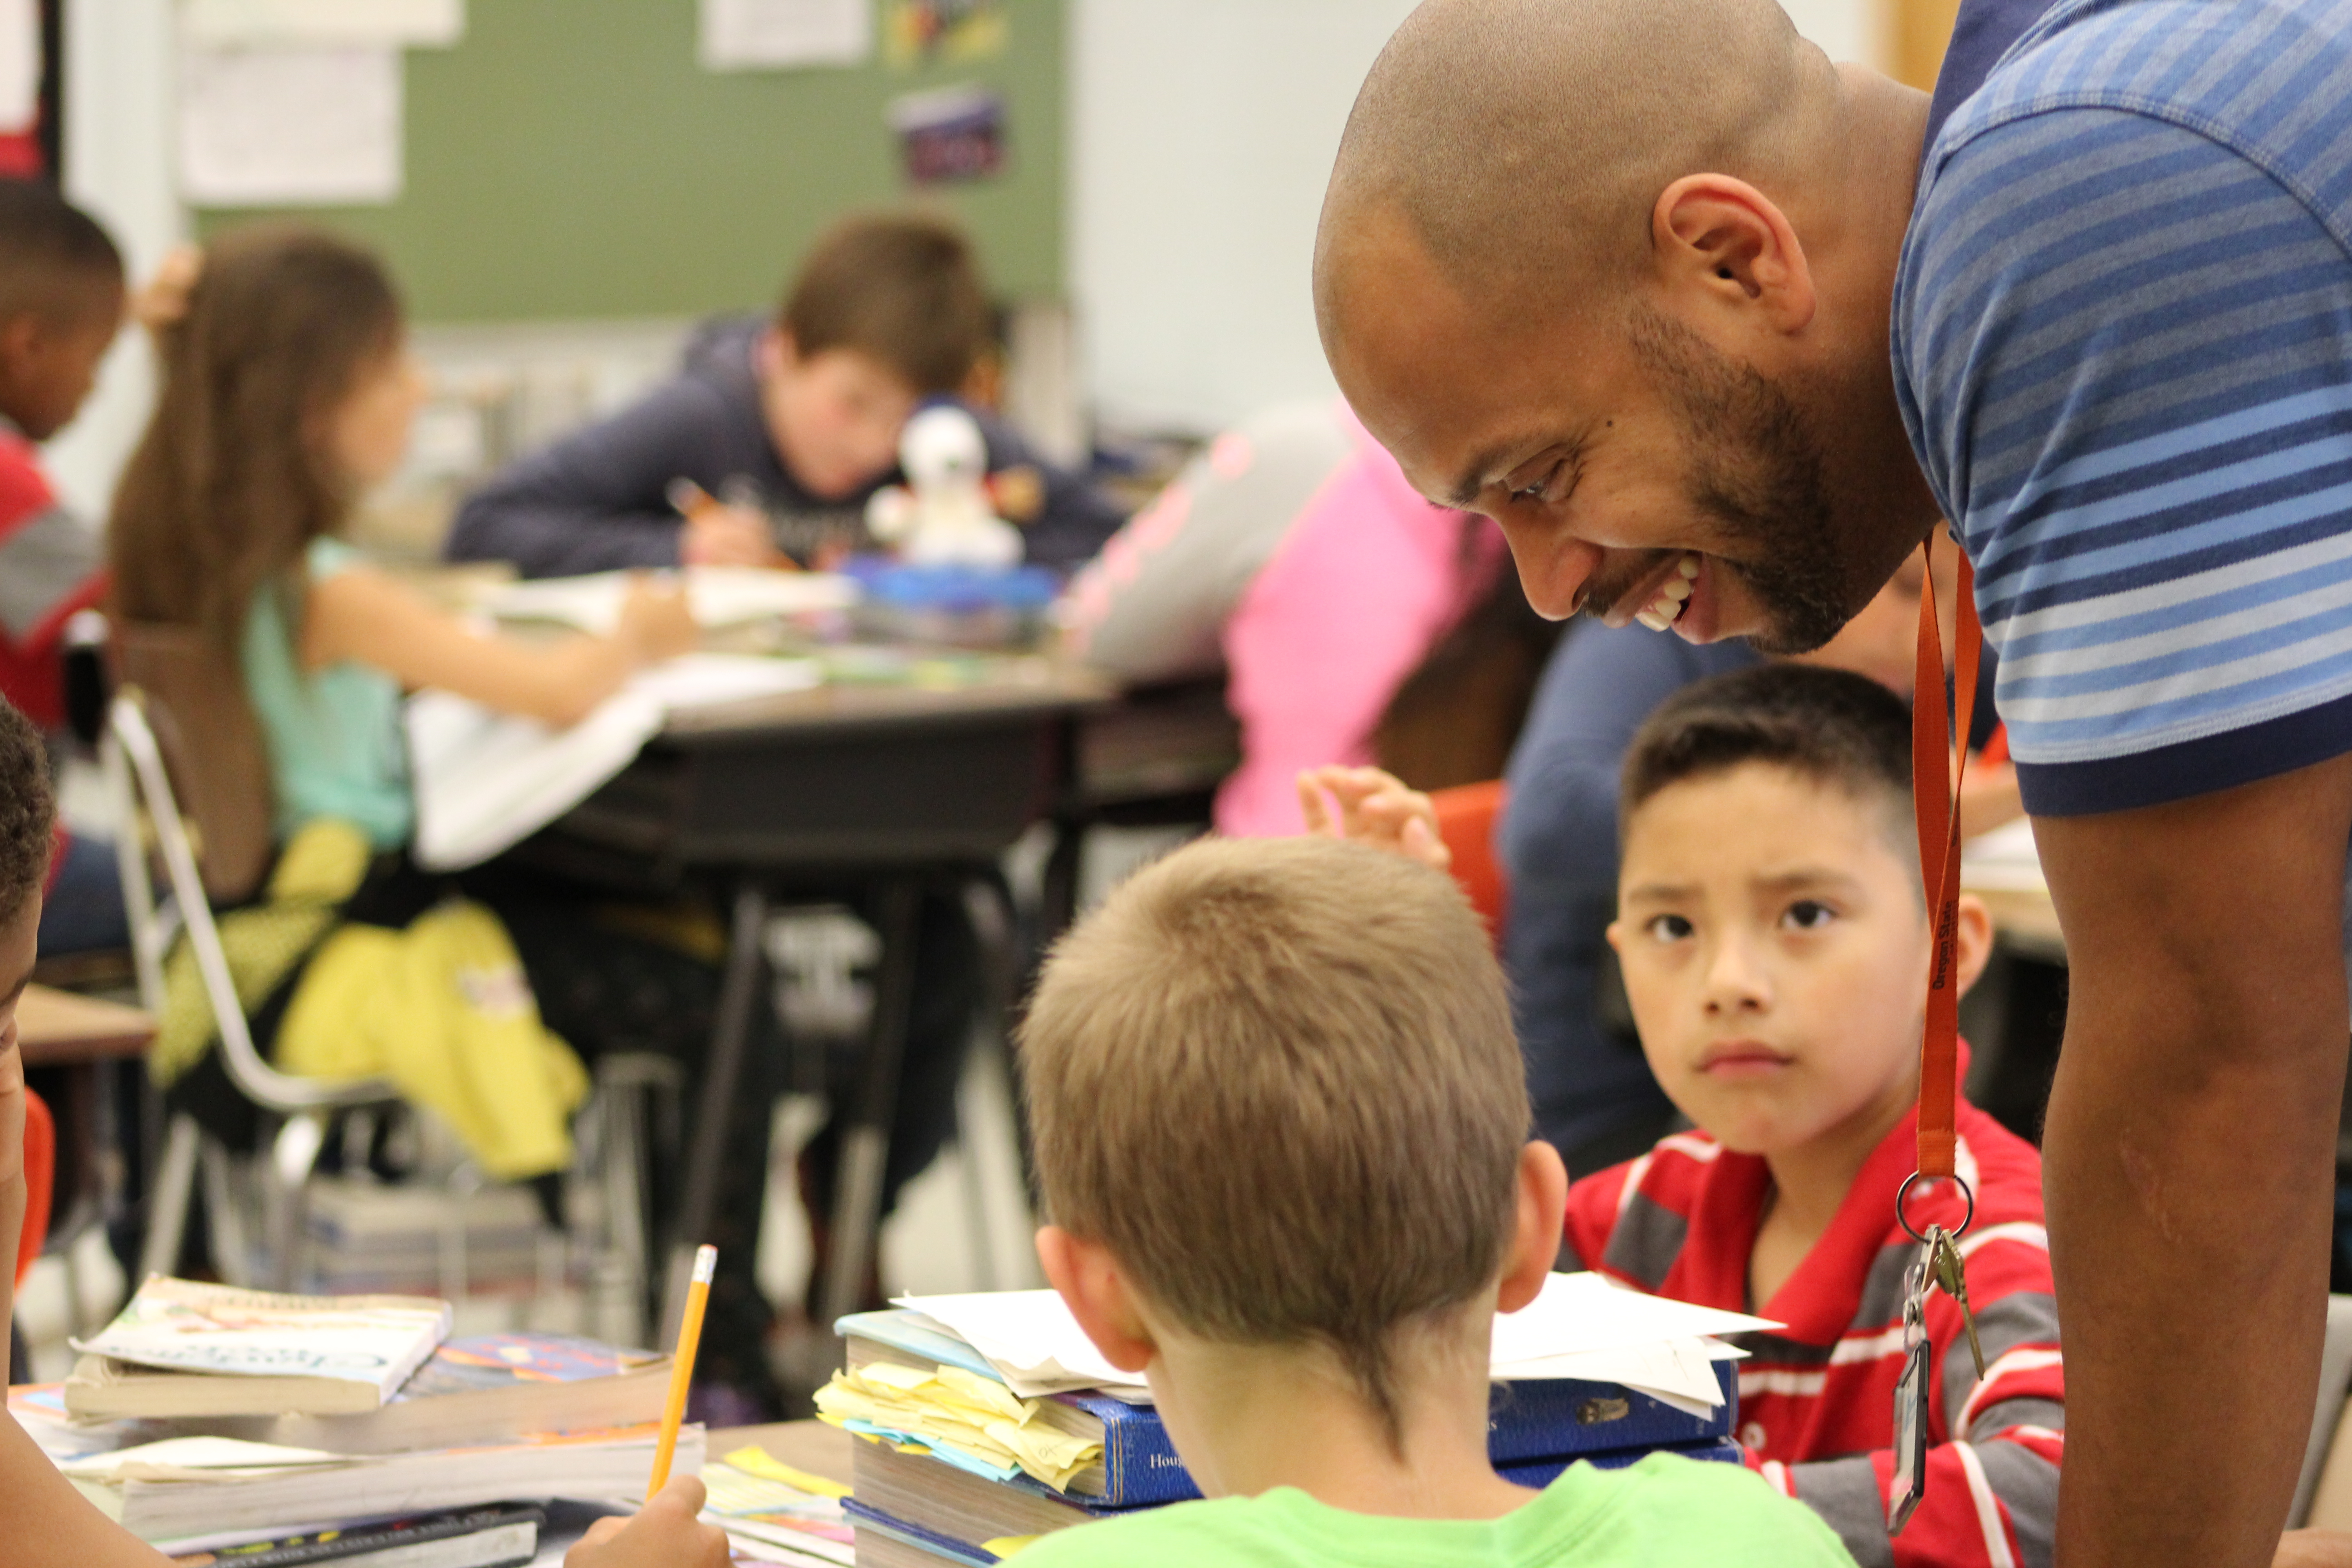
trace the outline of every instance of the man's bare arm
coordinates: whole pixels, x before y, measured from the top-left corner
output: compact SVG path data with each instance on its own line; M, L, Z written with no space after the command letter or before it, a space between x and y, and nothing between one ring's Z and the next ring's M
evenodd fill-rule
M2045 1132L2047 1202L2066 1359L2069 1419L2057 1543L2063 1568L2188 1563L2199 1568L2260 1568L2273 1560L2305 1441L2324 1325L2333 1163L2348 1035L2340 925L2347 838L2352 832L2352 757L2163 807L2095 816L2036 819L2036 837L2068 946L2072 977L2065 1039Z

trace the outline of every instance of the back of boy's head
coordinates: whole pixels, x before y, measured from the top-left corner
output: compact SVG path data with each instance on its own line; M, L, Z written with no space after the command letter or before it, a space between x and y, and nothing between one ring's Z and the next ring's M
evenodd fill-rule
M210 242L181 316L158 331L163 377L154 414L118 486L108 539L118 610L133 620L202 626L224 647L234 647L255 588L294 567L310 540L338 529L355 499L325 447L329 422L362 377L398 347L403 329L399 297L381 263L369 250L314 227L270 224L246 227Z
M14 706L0 699L0 926L15 922L46 879L52 847L54 804L45 744L37 728Z
M945 219L917 214L877 214L849 217L828 230L808 255L776 319L803 358L839 348L862 353L887 367L920 395L957 394L994 343L994 316L969 241L959 228Z
M1395 1330L1473 1297L1498 1276L1516 1215L1516 1168L1530 1117L1505 988L1487 933L1451 879L1365 847L1305 836L1285 840L1204 840L1136 874L1055 948L1020 1035L1038 1172L1050 1220L1109 1249L1151 1302L1197 1335L1234 1344L1326 1344L1339 1352L1369 1398L1394 1422L1390 1352Z
M1639 729L1623 761L1619 827L1623 837L1641 807L1671 785L1721 774L1747 763L1767 763L1831 787L1886 814L1907 858L1911 857L1912 757L1910 712L1898 698L1874 680L1845 671L1794 662L1775 662L1690 684L1668 698Z
M0 178L0 321L31 313L59 324L75 324L119 310L125 268L119 250L101 225L63 198L47 182L35 179Z

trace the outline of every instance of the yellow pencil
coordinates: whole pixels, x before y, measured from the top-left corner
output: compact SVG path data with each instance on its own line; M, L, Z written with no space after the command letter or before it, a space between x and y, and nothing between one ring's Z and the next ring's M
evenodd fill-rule
M646 1494L648 1500L660 1491L669 1478L678 1433L685 1415L691 1378L717 1255L715 1246L704 1245L698 1247L674 1353L673 1371Z

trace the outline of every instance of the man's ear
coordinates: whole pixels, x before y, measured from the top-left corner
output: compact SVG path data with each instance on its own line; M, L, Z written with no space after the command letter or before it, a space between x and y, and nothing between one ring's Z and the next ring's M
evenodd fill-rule
M1959 895L1956 906L1955 960L1958 994L1964 996L1981 974L1990 956L1994 931L1989 911L1982 900L1971 893Z
M1533 1302L1560 1250L1569 1177L1559 1152L1549 1142L1530 1141L1520 1152L1517 1174L1517 1204L1513 1236L1499 1284L1496 1310L1507 1313Z
M1115 1257L1099 1243L1080 1238L1058 1226L1042 1226L1035 1235L1036 1251L1048 1281L1062 1297L1076 1320L1108 1362L1124 1372L1142 1373L1157 1354L1157 1347L1133 1291Z
M1668 294L1707 299L1721 306L1761 311L1765 325L1781 334L1798 332L1812 321L1818 303L1808 261L1793 228L1779 207L1752 185L1726 174L1701 174L1681 177L1663 190L1653 210L1653 244L1663 288Z

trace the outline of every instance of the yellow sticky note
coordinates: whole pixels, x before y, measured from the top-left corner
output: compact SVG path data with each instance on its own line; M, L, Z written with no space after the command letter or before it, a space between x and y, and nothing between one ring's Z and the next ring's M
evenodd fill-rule
M823 1477L783 1464L757 1446L748 1446L723 1456L723 1462L751 1475L782 1482L812 1494L838 1499L853 1495L850 1487Z
M999 1537L982 1543L982 1548L1001 1560L1012 1557L1041 1538L1037 1535Z

